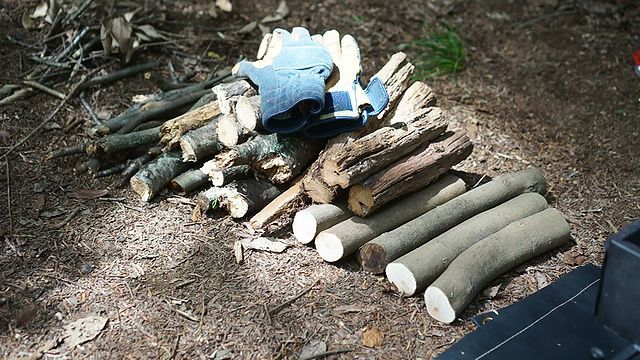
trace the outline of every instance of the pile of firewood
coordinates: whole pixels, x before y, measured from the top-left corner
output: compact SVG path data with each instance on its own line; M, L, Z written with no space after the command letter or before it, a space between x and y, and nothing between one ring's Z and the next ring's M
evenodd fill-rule
M466 192L464 181L452 175L447 175L422 190L399 199L369 217L361 217L353 214L346 207L329 204L313 205L296 213L293 224L293 235L304 244L314 241L319 255L328 262L334 262L354 253L363 270L377 274L385 272L388 279L404 296L411 296L426 288L424 297L429 314L437 320L449 323L496 277L516 266L564 243L569 237L569 226L556 209L547 209L546 199L542 196L546 191L546 181L538 169L532 168L519 172L501 176L483 185Z
M94 141L55 150L50 154L50 158L80 153L88 156L77 169L92 171L97 177L121 173L120 184L128 180L133 190L145 201L150 200L167 188L176 192L186 194L198 189L204 189L195 199L194 217L199 218L211 208L222 208L236 219L255 214L249 221L254 228L261 228L279 218L288 219L304 202L332 203L346 193L350 210L361 216L367 216L403 195L420 190L472 153L472 144L463 130L447 131L447 122L442 110L435 106L435 97L430 88L422 82L409 83L414 68L403 53L398 53L375 75L385 83L390 99L388 107L378 116L370 120L365 128L322 141L298 135L267 134L262 128L259 96L253 86L245 80L219 78L185 88L147 97L121 114L110 119L94 129L95 134L104 136Z

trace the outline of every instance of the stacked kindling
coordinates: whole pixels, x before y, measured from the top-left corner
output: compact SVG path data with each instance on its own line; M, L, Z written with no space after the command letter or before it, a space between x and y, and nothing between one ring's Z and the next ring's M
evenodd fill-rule
M398 199L369 217L351 216L349 212L331 204L315 205L299 212L294 220L293 232L300 242L308 243L315 239L315 245L320 257L329 262L335 262L353 253L365 272L384 273L404 296L412 296L425 289L425 301L429 314L437 320L448 323L452 322L485 286L501 274L516 266L564 243L569 237L569 226L556 209L547 209L545 177L537 168L530 169L497 177L486 184L465 192L465 184L453 175L447 175L419 191Z

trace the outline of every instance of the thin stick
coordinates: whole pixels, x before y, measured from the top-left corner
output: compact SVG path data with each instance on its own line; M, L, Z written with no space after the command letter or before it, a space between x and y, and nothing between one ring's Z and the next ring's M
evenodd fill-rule
M81 102L82 105L89 114L94 122L95 123L99 126L103 125L102 124L102 123L98 118L96 114L87 101L86 101L84 92L80 93L79 98Z
M6 162L7 184L7 207L8 211L9 227L9 234L10 238L13 238L13 227L12 218L11 197L11 184L10 171L9 160L7 157Z
M148 62L150 63L141 64L125 68L111 73L106 75L102 76L95 77L86 82L82 85L82 89L97 85L104 84L116 81L136 74L145 71L155 68L159 64L156 62Z
M351 349L338 349L334 350L326 351L325 352L314 354L307 357L302 358L299 360L309 360L320 359L329 356L354 351Z
M57 91L37 82L28 80L27 81L23 81L23 84L30 87L50 95L58 98L64 100L66 96L62 93Z
M63 227L73 219L77 214L81 212L81 210L80 208L76 208L63 220L59 223L53 226L54 229L59 229Z
M268 312L272 315L273 315L277 314L282 308L294 302L307 293L320 281L316 280L313 284L308 287L292 298L279 305L273 309Z
M68 15L63 21L64 24L67 24L73 21L79 16L90 6L93 1L94 0L86 0L86 1L82 3L76 11Z

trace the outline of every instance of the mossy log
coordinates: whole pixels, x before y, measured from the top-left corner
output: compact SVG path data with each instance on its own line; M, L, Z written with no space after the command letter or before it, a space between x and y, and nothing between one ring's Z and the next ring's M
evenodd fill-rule
M86 147L86 151L88 155L93 156L104 157L102 158L110 157L117 153L134 149L140 146L156 143L160 137L160 127L155 127L150 129L123 134L116 134L108 135L91 144Z
M510 224L501 230L477 242L459 255L425 292L424 296L428 314L437 320L446 323L452 323L472 300L492 281L500 275L519 265L561 245L570 239L570 229L562 214L555 209L548 209Z
M360 247L357 253L357 258L365 271L376 273L382 273L387 265L394 260L426 243L435 237L476 215L525 192L537 192L543 195L546 191L546 183L542 172L534 167L518 172L500 176L489 182L465 193L402 225L393 230L384 233Z
M386 267L385 272L388 280L395 285L404 296L411 296L427 287L443 272L456 257L468 248L482 239L498 231L511 223L539 212L547 208L547 202L543 196L536 193L527 193L518 196L502 204L481 213L465 221L431 240L425 244L395 260Z

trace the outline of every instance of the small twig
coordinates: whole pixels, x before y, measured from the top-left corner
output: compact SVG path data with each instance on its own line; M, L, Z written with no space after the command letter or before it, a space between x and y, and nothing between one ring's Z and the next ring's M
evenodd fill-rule
M102 123L88 102L86 101L84 92L81 92L79 96L80 101L82 105L89 114L92 119L98 126L102 125Z
M485 179L486 175L487 174L483 174L482 176L476 183L472 188L473 189L475 188Z
M179 315L190 321L198 323L198 319L195 318L189 314L185 312L178 309L172 307L173 310Z
M53 226L53 229L59 229L63 227L72 220L75 216L81 212L81 210L80 208L76 208L71 213L70 212L64 220L57 224Z
M181 335L179 333L176 337L176 339L173 347L169 359L174 359L177 353L179 343Z
M72 122L63 129L63 132L67 133L72 130L79 125L84 122L84 119L80 118L78 118Z
M11 184L10 169L9 160L7 157L6 162L6 166L7 188L7 208L8 212L9 228L9 234L10 238L13 238L13 227L12 218L11 197Z
M10 104L16 101L25 97L32 92L32 89L28 88L29 89L21 89L6 97L1 100L0 101L0 106Z
M325 352L314 354L307 357L302 358L299 360L311 360L320 359L329 356L354 351L351 349L338 349L334 350L326 351Z
M150 63L141 64L125 68L106 75L102 76L95 77L84 83L81 89L85 89L92 86L104 84L120 80L127 77L132 76L138 73L150 70L157 66L157 62L148 62Z
M73 21L79 16L90 6L93 1L94 0L86 0L80 5L76 11L68 15L63 21L64 24L68 24Z
M316 280L313 284L308 287L292 298L277 306L271 310L269 311L270 315L274 315L276 314L283 308L294 302L307 293L320 281Z
M44 85L34 81L27 80L22 82L25 85L58 98L63 100L67 97L63 93L59 92Z
M50 66L52 66L67 69L71 69L72 65L68 63L65 63L57 62L35 56L31 56L30 59L35 62Z

